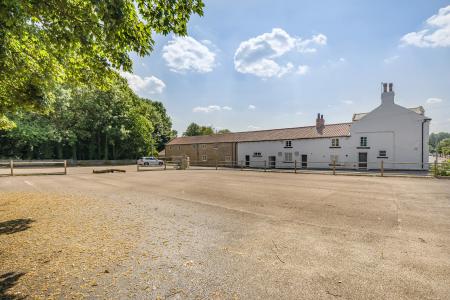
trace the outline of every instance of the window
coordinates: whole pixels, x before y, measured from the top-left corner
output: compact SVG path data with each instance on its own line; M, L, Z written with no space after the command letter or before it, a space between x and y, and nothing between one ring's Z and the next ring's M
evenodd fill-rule
M292 162L292 153L290 152L285 152L285 157L284 161L287 162Z
M203 161L207 161L207 155L201 155L201 160Z
M253 155L253 157L262 157L261 152L254 152Z
M333 138L331 141L332 147L337 147L341 146L339 144L339 139L337 138Z
M226 162L230 162L231 160L231 155L225 155L225 160Z
M385 150L380 150L379 153L379 157L387 157L387 151Z
M172 150L172 146L169 146L169 150Z
M330 155L330 161L331 163L335 162L337 164L339 160L339 156L337 155Z
M202 144L201 147L202 149L206 149L206 144Z
M286 141L285 142L285 148L292 148L292 141L288 140Z
M194 149L196 148L196 144L194 144L192 145Z
M181 148L180 144L179 146L178 144L178 150L182 149Z
M367 147L367 137L360 137L360 146L363 147Z

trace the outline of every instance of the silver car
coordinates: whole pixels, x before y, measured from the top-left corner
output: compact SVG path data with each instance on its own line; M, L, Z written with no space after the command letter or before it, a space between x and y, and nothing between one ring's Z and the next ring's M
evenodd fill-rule
M154 157L141 157L141 158L137 160L137 164L141 166L160 166L164 165L164 161L158 159Z

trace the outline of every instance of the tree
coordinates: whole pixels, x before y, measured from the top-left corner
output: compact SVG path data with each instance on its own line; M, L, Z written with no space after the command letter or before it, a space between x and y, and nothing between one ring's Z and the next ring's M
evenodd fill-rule
M231 133L231 131L227 129L222 129L217 132L218 134Z
M214 134L214 130L212 126L201 126L193 122L188 126L186 130L183 134L183 136L190 136L209 135Z
M161 34L166 35L171 32L180 35L187 35L187 25L191 14L203 15L203 0L120 0L108 1L86 0L75 1L65 0L48 0L44 1L26 0L0 0L0 128L10 129L15 125L5 115L18 110L25 109L37 111L48 109L55 100L54 89L63 82L94 85L105 89L118 78L117 70L131 71L133 65L128 53L135 52L143 57L153 51L154 43L153 34Z
M445 155L450 155L450 138L446 138L442 140L441 140L438 145L437 148L437 152L442 154Z
M450 133L446 132L441 132L437 133L431 133L429 138L430 152L435 152L436 148L440 141L441 141L447 138L450 138Z
M0 156L5 157L36 159L56 158L91 159L113 159L136 158L140 156L155 155L161 145L172 138L171 122L162 103L140 98L130 89L124 79L119 78L108 89L100 90L95 88L64 86L54 90L55 99L48 113L24 112L8 115L18 126L7 131L0 129Z

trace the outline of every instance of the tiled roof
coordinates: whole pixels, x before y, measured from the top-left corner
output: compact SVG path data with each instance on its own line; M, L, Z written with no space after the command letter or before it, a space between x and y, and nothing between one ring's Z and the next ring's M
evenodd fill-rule
M421 106L417 107L411 108L406 108L418 114L423 115L424 115L424 108ZM369 113L355 113L354 115L353 113L352 121L357 121L361 119L366 115Z
M321 134L316 128L316 126L289 128L266 130L230 133L201 136L178 137L170 141L168 145L190 144L207 143L239 142L262 141L285 140L307 139L320 138L341 137L350 135L350 127L352 123L341 123L339 124L331 124L327 125L326 124Z

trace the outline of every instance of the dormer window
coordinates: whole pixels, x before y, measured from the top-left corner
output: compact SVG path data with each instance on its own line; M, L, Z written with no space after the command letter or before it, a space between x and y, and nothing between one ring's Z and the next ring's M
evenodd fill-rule
M286 142L285 140L285 148L292 148L292 141L291 140L287 140Z

